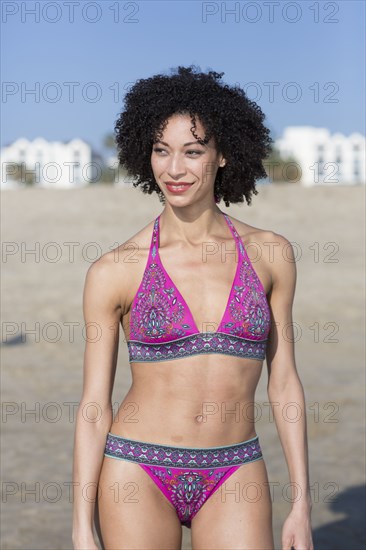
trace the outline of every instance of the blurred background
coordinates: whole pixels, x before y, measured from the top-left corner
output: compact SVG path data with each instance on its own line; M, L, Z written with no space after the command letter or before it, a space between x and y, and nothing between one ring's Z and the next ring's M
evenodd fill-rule
M82 389L82 369L85 340L82 311L82 294L86 273L91 263L135 234L163 210L156 196L144 196L117 161L113 130L125 94L136 81L184 64L224 73L223 80L229 84L239 84L262 109L274 140L274 151L265 162L267 178L260 181L251 205L219 206L223 211L252 225L280 233L293 243L296 255L298 277L294 308L297 366L306 393L315 549L350 550L365 546L364 358L365 170L365 3L357 1L272 1L204 2L196 1L83 1L71 2L1 2L1 133L2 325L1 352L2 374L2 549L71 549L72 495L72 452L75 415ZM256 420L272 488L276 548L281 548L281 527L291 507L286 463L269 410L264 369L256 398L261 412ZM131 383L126 343L122 334L113 396L115 413ZM191 549L189 531L184 527L183 549Z

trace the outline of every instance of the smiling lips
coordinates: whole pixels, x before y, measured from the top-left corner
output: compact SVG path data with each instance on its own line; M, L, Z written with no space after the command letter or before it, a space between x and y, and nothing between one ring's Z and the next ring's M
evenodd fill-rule
M186 182L182 182L178 183L174 182L166 182L167 189L171 192L174 193L180 193L185 191L193 184Z

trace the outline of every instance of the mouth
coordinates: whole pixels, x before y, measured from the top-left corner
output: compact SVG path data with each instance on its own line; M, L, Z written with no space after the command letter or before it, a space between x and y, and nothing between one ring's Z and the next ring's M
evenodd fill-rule
M194 183L184 182L165 182L167 188L169 192L176 193L183 192L190 188L193 184Z

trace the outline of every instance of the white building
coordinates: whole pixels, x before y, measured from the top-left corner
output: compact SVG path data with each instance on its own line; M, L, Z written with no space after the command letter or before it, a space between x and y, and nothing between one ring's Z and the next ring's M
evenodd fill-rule
M358 133L354 133L347 137L340 133L331 134L327 129L307 126L300 126L296 127L287 127L282 138L277 140L275 145L283 158L292 156L299 165L299 172L301 172L301 184L309 186L320 184L329 185L343 184L341 185L366 184L365 165L365 137Z
M117 155L112 155L106 159L105 166L106 164L106 171L109 177L112 181L115 187L122 187L127 188L125 187L133 188L133 182L136 178L128 175L127 170L123 168L119 165L119 161Z
M1 188L11 188L15 186L26 186L26 180L33 179L35 186L51 188L70 188L81 187L98 180L98 176L102 168L101 163L93 159L93 153L90 145L79 139L74 139L67 143L57 141L49 142L41 137L31 141L24 138L20 138L10 145L5 147L1 150Z

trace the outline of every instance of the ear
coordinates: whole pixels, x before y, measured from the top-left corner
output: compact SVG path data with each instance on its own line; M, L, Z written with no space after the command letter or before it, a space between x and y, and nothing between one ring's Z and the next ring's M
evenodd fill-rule
M222 153L219 153L217 158L218 162L218 166L221 168L223 168L226 164L226 160L223 155Z

